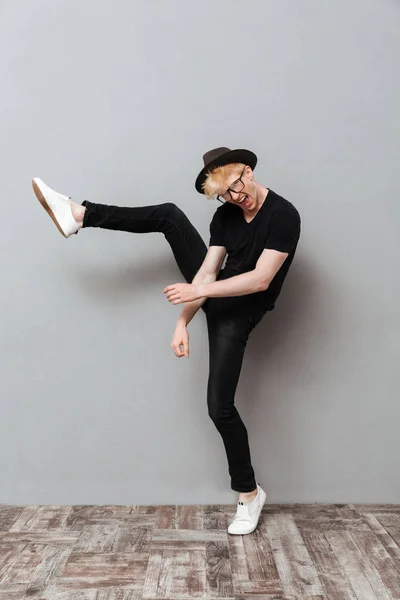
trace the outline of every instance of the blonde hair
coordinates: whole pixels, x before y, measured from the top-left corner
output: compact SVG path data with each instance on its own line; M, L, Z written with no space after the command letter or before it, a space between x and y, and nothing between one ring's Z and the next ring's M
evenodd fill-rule
M232 174L238 172L238 177L245 166L243 163L230 163L220 166L208 172L206 179L202 186L204 193L209 200L218 194L222 194L229 188L229 179Z

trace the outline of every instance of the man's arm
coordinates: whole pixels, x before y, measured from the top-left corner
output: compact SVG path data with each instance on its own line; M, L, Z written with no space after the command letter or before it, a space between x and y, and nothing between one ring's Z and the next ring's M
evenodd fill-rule
M254 269L242 274L233 276L221 281L205 282L199 285L199 294L206 298L232 296L240 296L262 291L266 289L266 284L257 271Z
M191 302L185 302L181 313L178 319L178 322L182 322L186 327L192 319L196 313L207 299L206 297L203 297ZM194 278L192 282L194 284L201 284L205 283L214 282L216 278L216 274L212 275L212 274L204 276L199 271Z
M207 284L215 282L218 273L220 269L226 254L226 249L222 246L210 246L206 256L199 270L193 279L192 284L197 285ZM194 301L185 303L178 321L181 321L186 326L192 319L196 313L206 300L206 296Z
M200 284L199 293L206 298L230 296L239 296L249 294L266 290L287 257L289 253L270 249L264 249L257 262L255 269L245 273L231 277L221 281L207 282Z

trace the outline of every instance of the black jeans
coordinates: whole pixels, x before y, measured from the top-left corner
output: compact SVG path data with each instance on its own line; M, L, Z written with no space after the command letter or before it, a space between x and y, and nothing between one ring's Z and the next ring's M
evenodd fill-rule
M226 452L232 489L239 492L247 492L255 490L257 486L251 462L247 431L234 404L234 399L248 337L255 324L255 320L245 312L238 309L238 305L234 303L234 297L208 298L201 307L206 315L209 344L209 374L207 390L208 413L222 437ZM207 248L201 236L181 209L172 203L133 207L126 207L94 203L86 200L82 203L86 208L83 221L83 227L95 227L139 233L158 232L163 233L171 248L177 264L186 282L191 283L203 262L207 252Z

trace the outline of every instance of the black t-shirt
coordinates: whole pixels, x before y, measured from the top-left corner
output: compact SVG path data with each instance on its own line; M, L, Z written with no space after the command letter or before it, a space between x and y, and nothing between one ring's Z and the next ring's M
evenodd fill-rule
M282 285L292 262L300 236L301 222L299 211L286 199L269 189L267 196L256 215L249 223L245 220L243 210L237 205L230 203L225 203L217 208L210 224L210 245L224 246L227 251L227 260L224 268L219 271L217 281L253 270L263 250L267 248L290 253L270 284L267 290L241 296L230 297L230 307L234 298L233 304L246 309L253 313L263 314L267 311L274 309L276 300L280 293ZM223 299L219 298L222 310L224 304Z

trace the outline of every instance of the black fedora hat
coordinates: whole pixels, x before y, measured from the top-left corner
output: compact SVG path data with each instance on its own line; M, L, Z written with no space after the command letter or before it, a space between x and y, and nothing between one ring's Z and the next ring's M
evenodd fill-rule
M254 169L257 163L257 156L251 151L244 149L238 149L232 150L226 147L220 147L208 151L203 155L204 167L199 174L195 183L195 187L197 191L204 194L202 187L202 185L206 179L209 171L217 167L236 162L245 164Z

